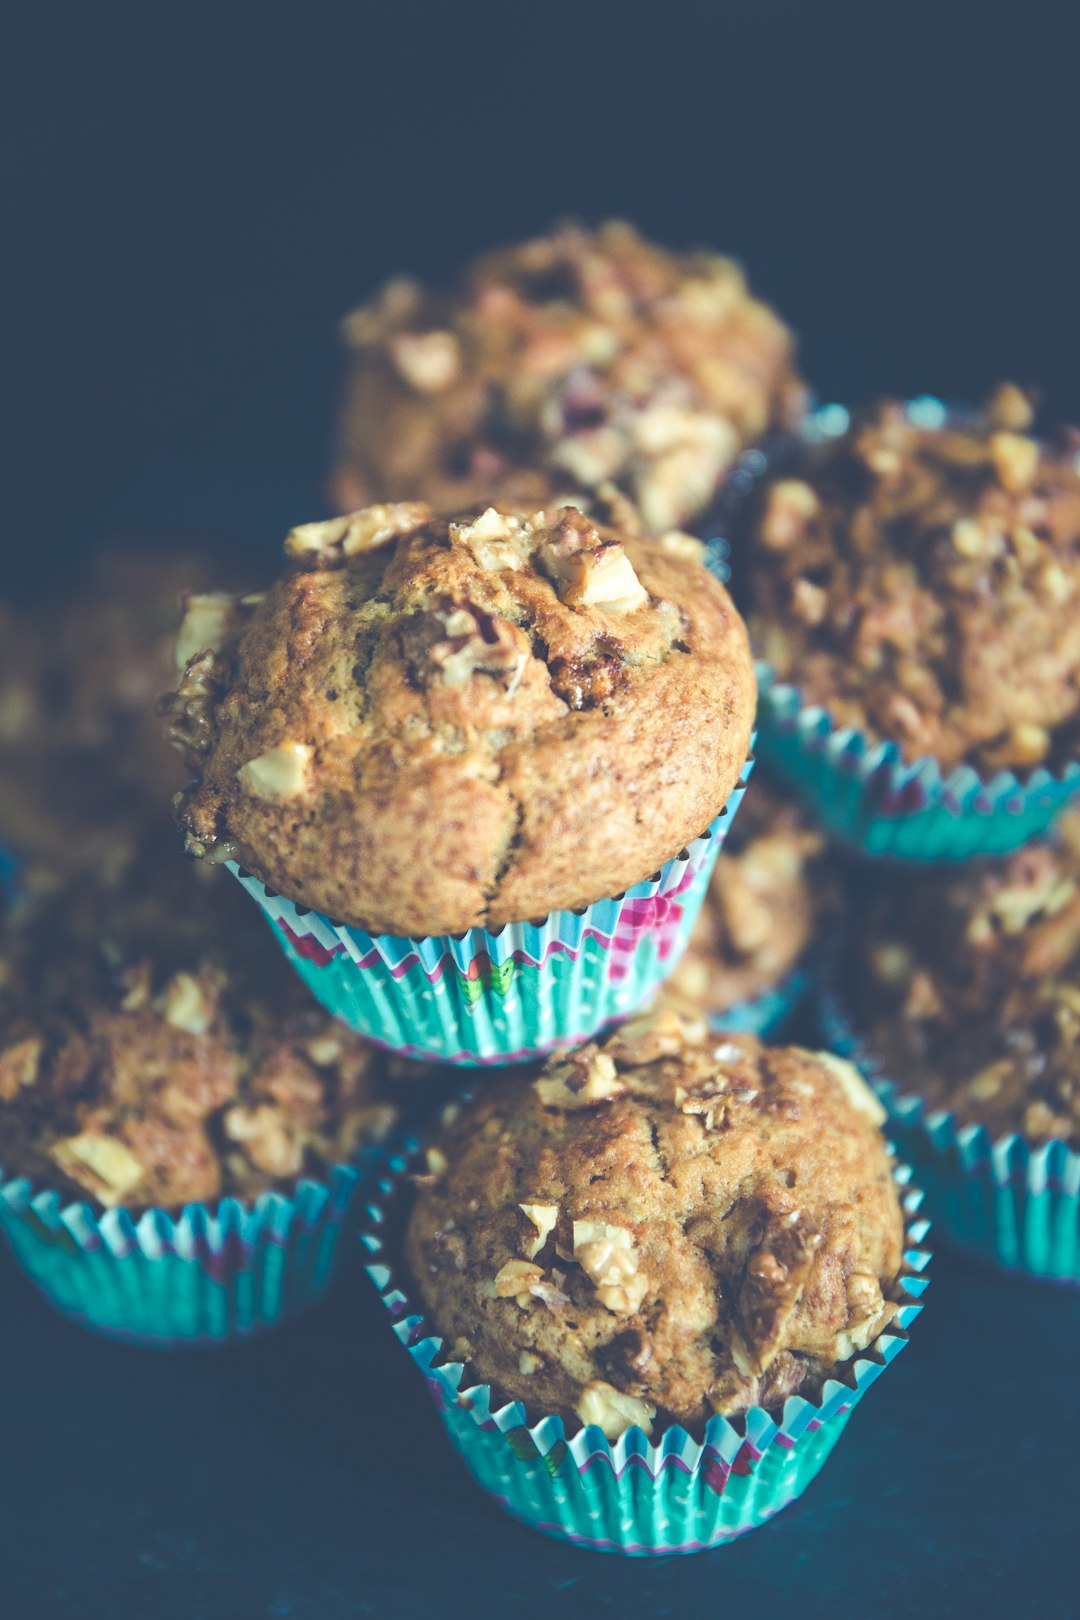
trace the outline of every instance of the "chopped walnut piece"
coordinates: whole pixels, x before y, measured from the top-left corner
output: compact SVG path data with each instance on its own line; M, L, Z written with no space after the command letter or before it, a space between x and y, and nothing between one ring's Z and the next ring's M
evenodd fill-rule
M592 607L598 611L621 614L631 613L644 605L649 599L623 546L618 542L607 542L591 551L581 552L569 559L565 573L566 585L560 591L561 598L569 607Z
M121 1140L84 1132L78 1135L55 1142L49 1149L49 1156L71 1180L87 1187L105 1208L119 1207L139 1183L144 1173L142 1164Z
M575 1408L583 1424L599 1427L609 1440L618 1439L629 1427L639 1427L646 1436L651 1434L656 1407L646 1400L625 1394L604 1380L594 1380L585 1386Z
M197 979L187 972L178 972L171 980L165 991L163 1010L166 1022L174 1027L196 1035L204 1035L209 1027L213 1014L213 1008L204 995Z
M471 522L450 524L449 531L453 542L466 545L482 568L487 570L522 569L529 555L534 541L531 527L520 516L501 513L489 506L480 516Z
M38 1075L44 1044L40 1037L32 1036L18 1041L0 1051L0 1101L13 1103L21 1089L34 1085Z
M461 364L461 352L457 338L450 331L434 330L423 333L401 333L392 339L389 346L394 365L408 384L420 393L429 394L439 393L451 385L459 375Z
M536 1235L530 1242L527 1252L528 1257L531 1261L544 1246L557 1221L558 1215L558 1205L546 1203L522 1203L518 1206L535 1229Z
M464 600L444 599L426 610L402 632L403 647L418 678L433 676L446 685L462 685L479 673L500 679L511 694L517 688L531 651L527 636L516 626Z
M566 1058L549 1064L546 1071L534 1083L534 1088L545 1106L572 1110L592 1107L620 1096L626 1091L623 1082L619 1079L613 1059L591 1042Z
M1037 441L1019 434L1006 431L997 431L989 438L989 450L999 481L1010 492L1017 493L1027 488L1033 480L1039 459L1039 446Z
M420 528L432 518L432 510L425 502L406 502L375 504L335 519L299 525L290 531L284 543L287 555L307 562L320 561L332 565L354 555L377 549Z
M804 531L808 523L820 510L820 500L810 485L800 480L780 480L770 486L766 495L760 530L762 543L771 550L780 551L789 549Z
M659 536L657 543L662 549L671 555L685 560L704 563L708 553L708 549L703 541L694 536L679 530L671 530Z
M204 652L218 653L226 646L242 620L242 606L232 594L221 592L188 595L184 605L185 611L178 635L175 653L177 672L182 674L191 658Z
M224 1130L227 1137L241 1146L246 1155L257 1168L276 1178L287 1178L298 1174L303 1165L303 1145L290 1131L288 1123L277 1108L269 1104L261 1104L254 1107L234 1106L224 1116Z
M256 798L272 801L287 801L300 795L306 790L309 761L313 750L305 744L284 741L248 762L237 771L237 778L244 790Z
M514 1298L521 1307L527 1307L531 1302L534 1287L542 1282L544 1275L543 1268L524 1260L510 1259L501 1267L494 1280L494 1293L496 1298Z
M987 405L987 418L993 426L1019 432L1025 432L1030 428L1034 419L1034 411L1031 399L1015 384L1004 382L996 388Z
M847 1060L830 1053L820 1051L815 1054L816 1059L837 1081L852 1107L876 1125L885 1124L886 1111L855 1066Z

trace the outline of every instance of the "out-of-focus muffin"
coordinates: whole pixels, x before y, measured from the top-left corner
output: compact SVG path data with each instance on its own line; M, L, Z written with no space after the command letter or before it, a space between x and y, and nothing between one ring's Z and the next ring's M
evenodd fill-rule
M432 292L409 280L396 280L343 323L351 364L340 422L335 494L342 510L374 501L423 498L444 512L487 501L532 504L560 496L630 497L652 535L692 524L705 512L739 452L774 426L791 424L802 409L804 392L794 368L792 337L772 311L752 297L738 265L710 253L673 253L643 239L628 225L612 221L591 232L572 225L476 261L452 294Z

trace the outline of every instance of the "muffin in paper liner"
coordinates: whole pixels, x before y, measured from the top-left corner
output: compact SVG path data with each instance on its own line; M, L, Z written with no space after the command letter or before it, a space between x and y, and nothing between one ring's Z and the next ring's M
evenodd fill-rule
M391 1227L393 1202L403 1186L417 1146L412 1142L392 1161L361 1235L369 1257L367 1270L393 1320L393 1330L426 1380L452 1444L480 1485L509 1513L531 1527L591 1549L640 1556L691 1552L717 1546L763 1523L800 1496L820 1470L863 1393L906 1344L909 1326L920 1311L930 1254L920 1246L930 1226L917 1215L922 1196L905 1165L895 1169L905 1214L904 1266L898 1283L905 1299L892 1322L847 1368L845 1380L828 1380L817 1401L789 1396L779 1422L758 1406L731 1420L718 1415L708 1422L702 1442L674 1423L654 1442L635 1426L612 1443L597 1426L584 1426L568 1437L562 1417L550 1414L531 1424L521 1401L502 1404L490 1385L470 1385L468 1364L449 1359L421 1313L414 1308L395 1269Z
M855 1031L834 985L825 987L820 1008L823 1032L833 1050L855 1062L887 1109L889 1133L903 1157L911 1162L926 1195L927 1210L936 1230L951 1247L972 1258L1031 1278L1080 1284L1080 1155L1059 1139L1036 1144L1017 1132L994 1138L984 1126L960 1124L948 1110L931 1109L919 1096L905 1092L882 1072L882 1066Z
M805 703L797 686L780 680L771 665L758 659L757 755L795 788L833 835L869 854L914 860L960 860L1012 851L1044 833L1059 812L1080 790L1080 761L1070 761L1058 772L1040 766L1022 779L1005 769L988 776L967 765L945 772L932 756L905 761L896 741L876 741L859 729L836 725L824 707ZM771 471L787 468L799 449L840 438L848 429L851 416L844 406L829 403L810 414L795 435L774 438L766 448L745 453L730 477L717 515L720 526L727 526L743 501ZM971 419L973 412L926 395L906 403L907 415L916 426L934 428ZM724 583L734 574L734 595L741 601L738 555L731 567L731 547L719 535L709 541L709 566Z
M27 1179L0 1174L0 1228L21 1267L60 1313L96 1332L142 1345L161 1348L213 1347L248 1338L296 1315L318 1302L330 1284L345 1222L364 1178L373 1171L379 1154L371 1148L353 1164L333 1166L323 1181L301 1179L290 1197L270 1190L248 1204L230 1196L213 1205L191 1203L176 1216L155 1207L136 1217L121 1207L98 1215L87 1202L65 1202L57 1191L36 1189Z
M365 933L298 906L230 862L229 867L262 909L295 969L321 1004L367 1038L410 1056L462 1065L516 1062L587 1039L603 1026L640 1008L658 989L685 946L708 887L714 863L745 790L752 758L722 811L709 828L651 877L612 899L602 899L576 912L554 912L538 922L512 923L492 932L475 928L462 935L412 939Z

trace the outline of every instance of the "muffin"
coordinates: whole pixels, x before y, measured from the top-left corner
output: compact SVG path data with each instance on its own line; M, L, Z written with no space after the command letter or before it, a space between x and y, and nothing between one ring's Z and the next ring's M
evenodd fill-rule
M1080 728L1080 472L1068 436L1052 444L1030 437L1031 407L1017 389L1005 384L978 416L949 418L931 403L880 405L831 441L807 448L786 476L766 480L736 526L736 547L745 560L752 637L770 667L763 706L762 753L784 766L812 795L835 830L896 853L965 854L1009 849L1042 828L1080 778L1076 759ZM896 838L874 823L891 817L901 822ZM847 767L847 781L837 780L840 755Z
M708 1544L761 1521L800 1490L825 1456L804 1472L804 1446L827 1448L862 1387L863 1356L884 1357L908 1318L903 1208L888 1147L878 1130L885 1113L852 1066L827 1054L764 1046L752 1036L718 1037L661 1010L529 1073L505 1077L456 1108L430 1140L405 1223L398 1290L424 1317L414 1328L465 1370L446 1385L450 1431L485 1484L533 1523L586 1540L610 1533L625 1551ZM657 1454L683 1461L681 1507L659 1478L668 1524L651 1518L659 1500L620 1465L630 1451L658 1477ZM583 1470L615 1445L615 1468L595 1468L593 1483L606 1500L601 1525L582 1522L574 1462ZM536 1500L524 1493L514 1460L530 1457L520 1428L549 1462L533 1472ZM735 1434L756 1439L719 1469L710 1462Z
M115 859L97 878L23 892L0 939L0 1222L23 1266L57 1306L100 1330L148 1340L218 1340L270 1324L316 1299L328 1282L333 1252L363 1157L382 1141L398 1116L382 1055L330 1018L306 993L230 883L207 869L192 869L152 841Z
M860 873L836 986L846 1033L857 1032L858 1050L895 1115L944 1231L966 1248L1037 1273L1080 1277L1077 1192L1080 1188L1080 823L1069 815L1060 844L1034 843L1003 861L972 863L952 875L927 874L902 881L892 872Z
M823 865L824 839L796 804L784 798L781 791L755 777L754 788L717 861L710 887L687 948L661 992L666 1004L689 1015L706 1015L716 1028L743 1029L763 1036L796 1008L808 983L802 964L829 904L830 888Z
M647 998L683 944L739 791L754 716L755 686L745 629L722 585L685 553L597 527L577 509L475 512L448 522L418 503L398 503L295 529L285 541L291 569L261 598L195 597L181 635L190 656L178 689L162 706L193 780L177 807L187 853L241 869L318 995L366 1034L440 1058L509 1058L587 1034Z
M341 508L421 496L443 512L490 501L533 504L572 496L630 497L651 535L691 525L706 511L739 452L771 429L792 424L803 408L805 392L794 368L792 337L773 312L752 297L737 264L709 253L675 254L646 241L629 225L611 221L592 232L571 225L478 260L452 294L433 292L410 280L395 280L343 323L350 372L340 420L335 492Z

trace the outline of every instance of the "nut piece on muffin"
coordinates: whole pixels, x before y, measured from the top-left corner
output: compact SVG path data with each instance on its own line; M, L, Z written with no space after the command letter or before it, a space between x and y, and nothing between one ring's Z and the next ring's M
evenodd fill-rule
M808 703L825 706L835 723L896 742L906 760L933 756L946 771L965 763L985 772L1057 766L1075 754L1080 732L1080 481L1074 446L1042 444L1030 435L1031 408L1019 389L1003 384L980 416L967 424L921 427L900 404L882 403L838 441L808 453L798 475L767 483L749 517L752 634L759 651Z
M478 260L452 295L435 294L408 280L395 280L343 323L352 362L341 419L336 493L342 507L420 495L444 512L480 502L542 503L560 495L621 492L637 505L648 533L657 534L692 523L712 502L720 482L742 449L773 427L791 425L803 407L805 393L793 367L793 339L776 315L751 296L737 264L709 253L674 254L643 239L628 225L611 221L594 232L571 226Z
M345 924L389 935L438 935L526 920L586 905L643 880L710 826L736 785L749 747L756 693L745 628L723 587L697 562L676 551L595 526L577 509L475 512L450 522L413 502L379 506L291 531L285 545L293 566L262 598L194 598L180 638L189 656L178 690L162 706L194 781L178 807L187 852L214 860L234 859L274 889Z
M801 809L775 792L755 772L755 780L719 856L706 900L685 953L676 965L662 993L666 1004L686 1014L719 1016L774 989L796 968L817 932L830 895L822 874L823 834L810 825Z
M932 1108L948 1109L963 1124L982 1124L994 1137L1017 1131L1037 1143L1057 1138L1080 1151L1080 817L1065 817L1060 845L1032 844L1005 861L967 866L960 871L901 878L887 872L861 876L841 992L875 1061L902 1092L918 1094Z
M270 1189L291 1190L302 1175L317 1176L384 1137L395 1121L382 1055L322 1011L288 970L265 929L249 916L237 888L207 868L190 868L152 841L93 882L85 876L71 888L22 898L0 941L0 1164L4 1170L104 1208L178 1208L231 1195L247 1201Z
M902 1259L903 1219L888 1149L879 1129L884 1112L855 1070L838 1059L796 1048L768 1048L749 1036L717 1037L665 1010L636 1020L607 1038L550 1061L536 1079L521 1074L498 1080L456 1109L431 1141L405 1234L405 1256L433 1331L504 1399L521 1399L533 1415L550 1412L600 1426L611 1439L635 1423L646 1432L671 1420L699 1431L714 1413L733 1414L758 1404L777 1411L790 1394L812 1395L892 1320Z

